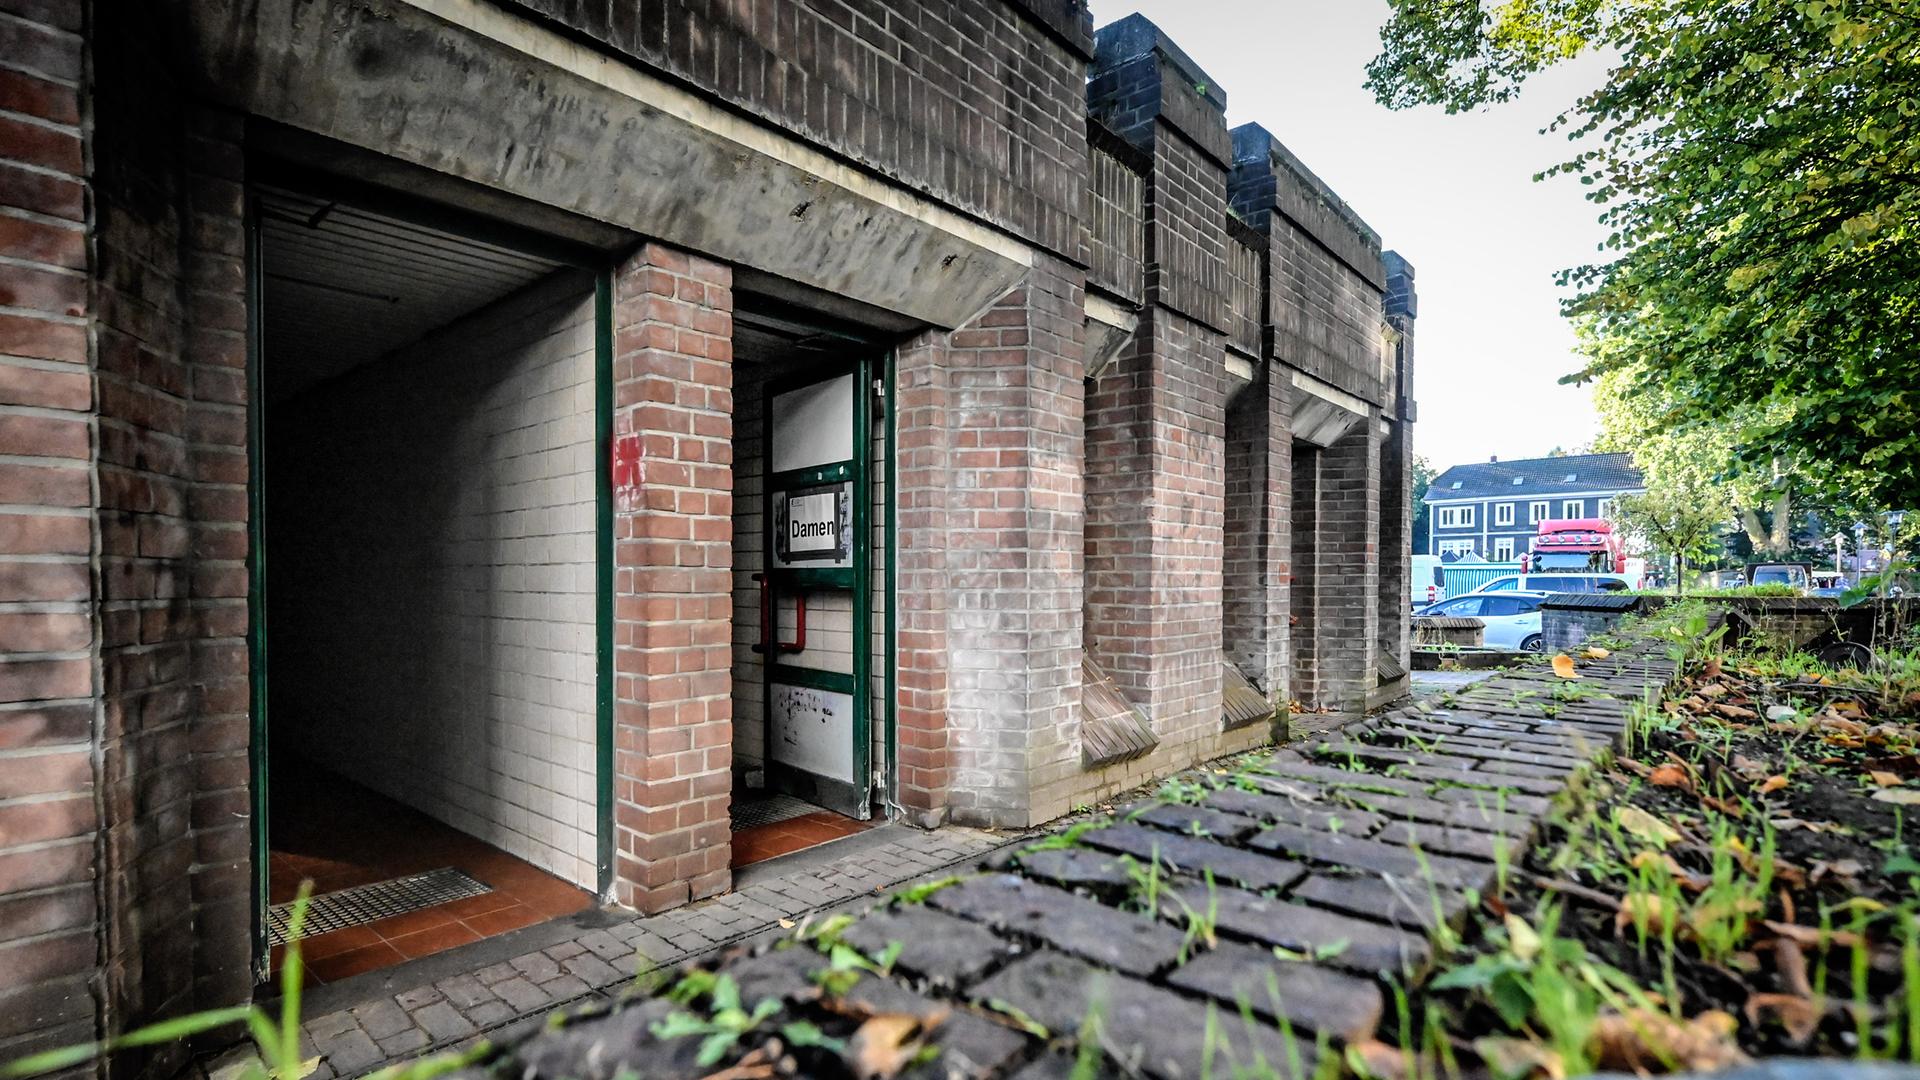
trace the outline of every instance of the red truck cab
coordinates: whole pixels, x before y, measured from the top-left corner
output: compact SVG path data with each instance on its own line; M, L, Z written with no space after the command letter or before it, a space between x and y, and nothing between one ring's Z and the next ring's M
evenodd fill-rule
M1610 522L1599 518L1547 519L1541 522L1530 553L1523 562L1524 569L1531 573L1550 571L1585 573L1620 573L1625 571L1626 561L1622 541Z

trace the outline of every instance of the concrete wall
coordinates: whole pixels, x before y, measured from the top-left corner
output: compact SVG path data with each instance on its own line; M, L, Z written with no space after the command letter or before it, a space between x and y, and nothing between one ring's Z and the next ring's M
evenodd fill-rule
M588 889L596 888L594 327L591 280L569 273L483 310L409 348L293 398L269 413L268 472L269 630L273 651L270 711L277 760L291 750Z

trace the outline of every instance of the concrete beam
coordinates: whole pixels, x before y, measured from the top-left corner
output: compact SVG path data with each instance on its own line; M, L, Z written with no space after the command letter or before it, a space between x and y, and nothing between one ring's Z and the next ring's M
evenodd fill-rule
M479 0L169 0L187 31L186 62L202 96L236 109L517 195L722 260L751 267L943 327L957 327L1021 281L1035 256L1027 245L645 72Z

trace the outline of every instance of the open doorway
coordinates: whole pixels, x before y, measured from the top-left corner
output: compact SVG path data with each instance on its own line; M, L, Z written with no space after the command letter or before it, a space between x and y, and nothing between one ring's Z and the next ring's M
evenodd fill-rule
M853 835L886 814L882 764L887 760L887 412L885 353L868 332L744 291L736 296L734 332L734 733L733 864L736 868Z
M303 946L313 978L328 983L583 909L604 885L603 627L599 604L605 573L601 416L604 288L593 255L385 192L278 174L253 189L257 321L252 375L256 722L256 784L264 788L263 946L278 951L295 891L304 879L315 884Z

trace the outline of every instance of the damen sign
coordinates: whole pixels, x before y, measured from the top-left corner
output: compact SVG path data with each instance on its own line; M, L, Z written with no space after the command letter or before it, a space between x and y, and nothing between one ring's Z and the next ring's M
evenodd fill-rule
M806 563L833 566L850 565L851 522L850 517L850 484L840 483L774 493L774 536L776 565Z

